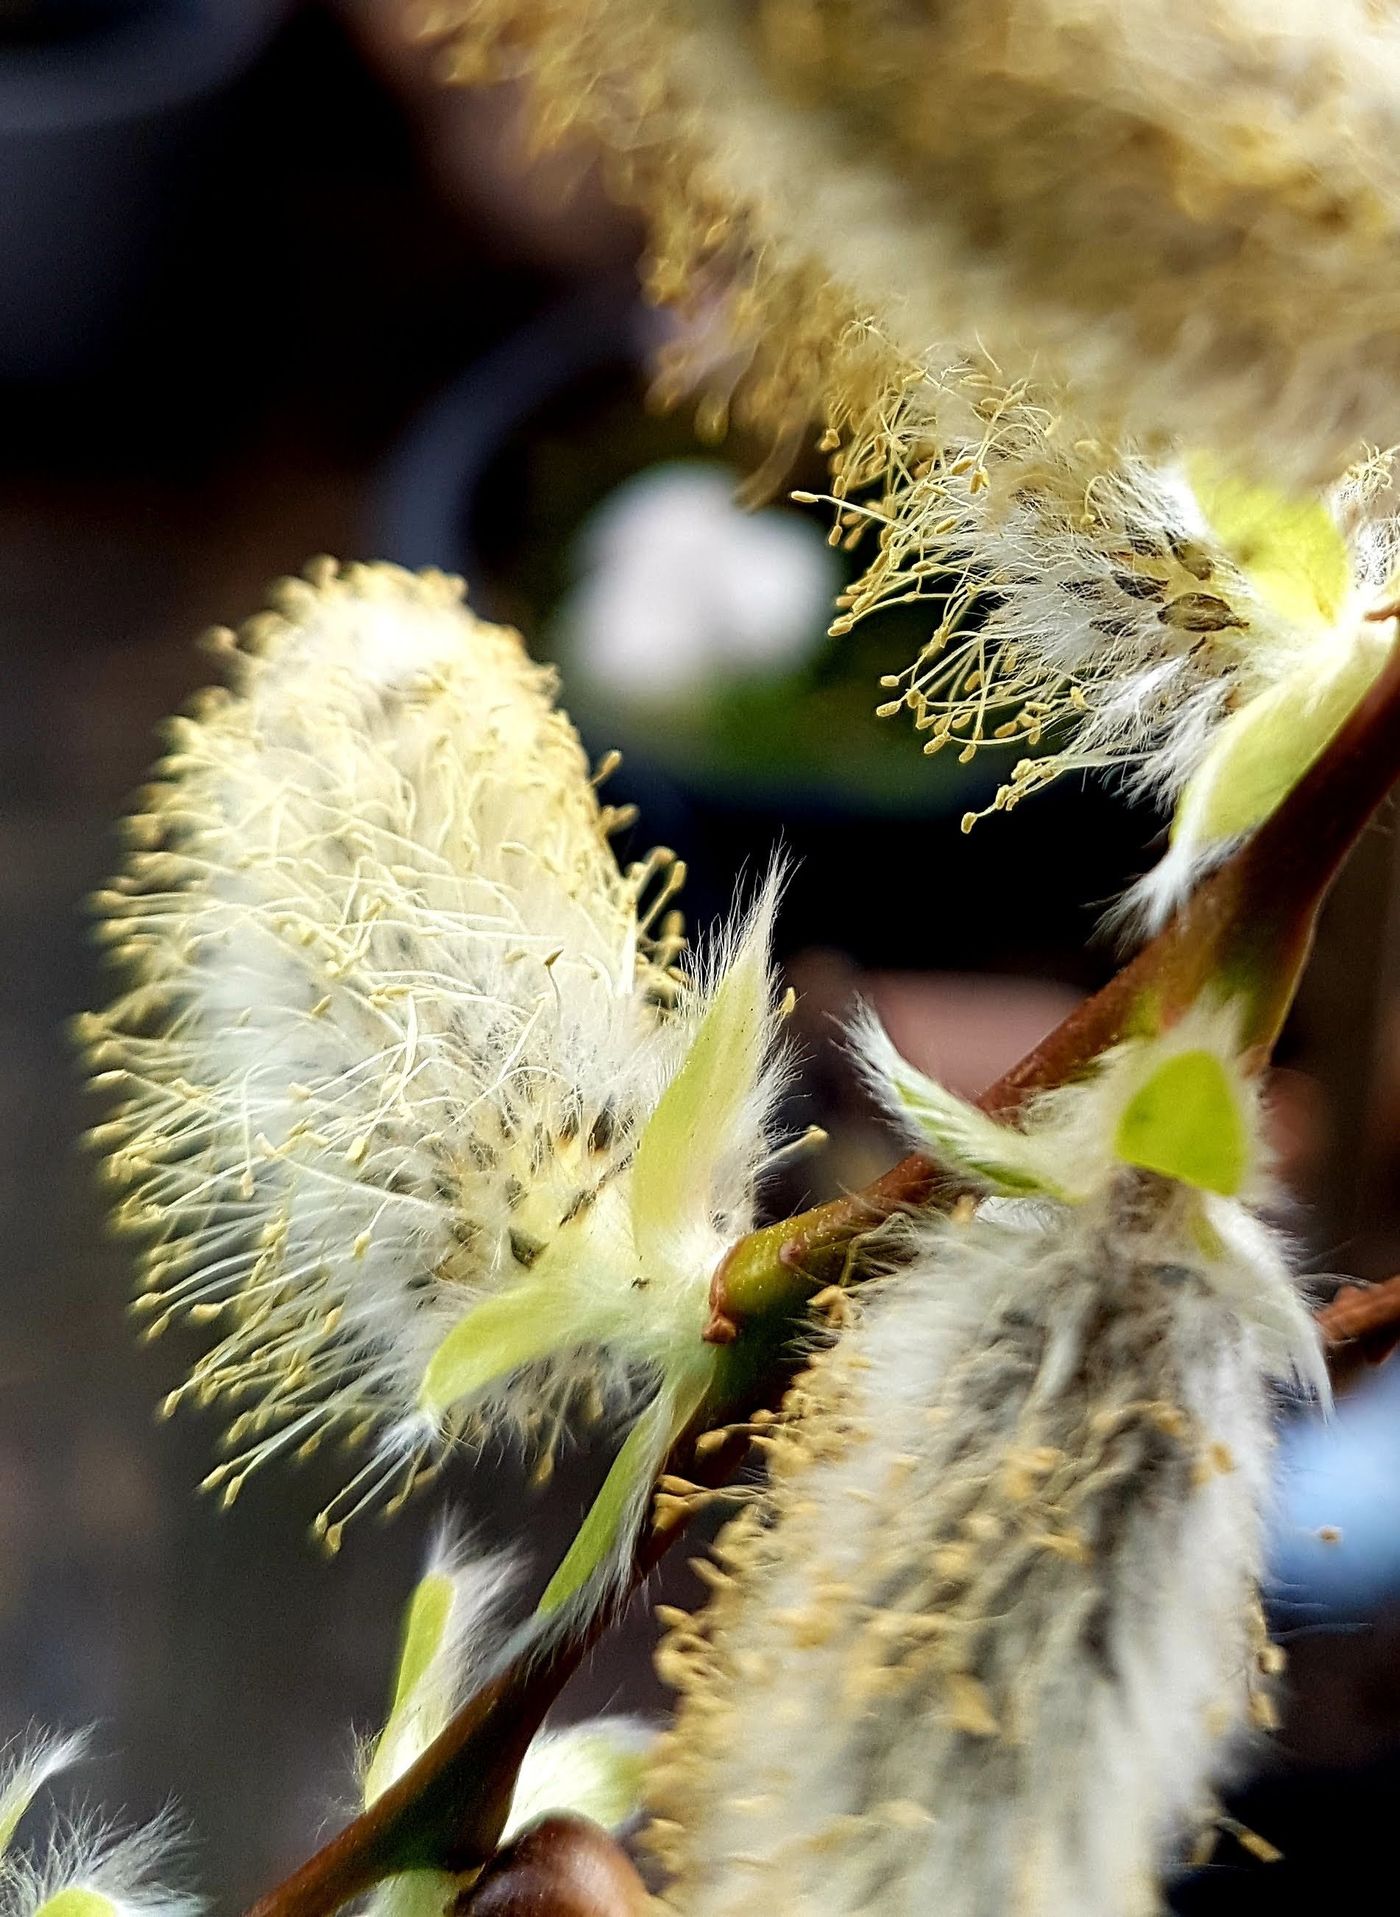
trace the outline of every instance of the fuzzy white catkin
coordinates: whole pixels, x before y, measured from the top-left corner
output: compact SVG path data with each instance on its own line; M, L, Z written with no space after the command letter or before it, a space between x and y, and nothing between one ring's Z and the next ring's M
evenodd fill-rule
M815 1368L796 1418L778 1434L772 1492L719 1540L720 1588L707 1610L672 1630L662 1661L682 1700L654 1779L655 1843L672 1872L667 1904L689 1917L739 1917L761 1907L796 1917L1143 1917L1159 1908L1159 1876L1211 1808L1211 1786L1248 1725L1269 1720L1264 1676L1275 1667L1256 1598L1270 1448L1270 1371L1251 1321L1289 1317L1291 1279L1266 1233L1236 1207L1213 1201L1217 1233L1192 1225L1196 1196L1146 1174L1121 1171L1089 1205L1039 1210L995 1205L970 1222L923 1227L914 1265L884 1285L861 1320Z
M125 873L102 902L108 938L134 983L81 1033L121 1103L97 1135L127 1196L117 1219L148 1239L143 1306L157 1330L181 1312L221 1333L178 1396L236 1403L230 1458L211 1478L231 1498L255 1463L313 1447L327 1431L377 1438L369 1463L321 1524L333 1544L344 1515L412 1473L434 1439L493 1422L527 1433L545 1450L571 1403L635 1411L673 1367L699 1361L708 1275L732 1236L747 1228L774 1090L766 944L773 894L699 966L676 972L677 937L648 933L671 891L667 854L619 870L580 741L515 633L481 623L463 606L460 582L394 568L325 566L283 588L277 609L231 650L234 683L177 724ZM686 1062L727 966L748 982L731 1000L742 1023L724 1099L696 1084L689 1150L652 1158L648 1246L635 1239L638 1141ZM438 1400L427 1393L432 1360L484 1302L496 1315L473 1320Z
M1399 523L1390 454L1366 458L1324 495L1299 495L1254 485L1200 454L1153 460L1128 443L1080 437L1034 393L973 362L947 375L929 371L849 425L849 447L834 457L834 505L869 540L867 572L844 596L834 632L887 607L926 599L934 629L911 664L883 676L882 718L910 717L927 753L1001 753L1007 771L987 811L1005 811L1068 772L1104 774L1175 815L1168 852L1133 890L1117 916L1155 930L1196 884L1280 803L1375 681L1394 645Z

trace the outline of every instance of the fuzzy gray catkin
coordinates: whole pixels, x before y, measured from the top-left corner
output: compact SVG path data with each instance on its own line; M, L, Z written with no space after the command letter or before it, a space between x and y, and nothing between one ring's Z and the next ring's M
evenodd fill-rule
M1211 1784L1246 1726L1269 1721L1266 1677L1277 1665L1260 1619L1261 1517L1270 1457L1269 1364L1252 1320L1289 1316L1291 1280L1266 1233L1237 1206L1214 1207L1214 1228L1201 1232L1195 1194L1149 1174L1121 1169L1089 1204L1044 1210L994 1205L970 1222L923 1226L913 1267L884 1284L861 1321L811 1372L802 1402L776 1439L772 1490L720 1537L716 1596L700 1617L674 1625L661 1664L680 1691L680 1712L655 1774L653 1840L672 1872L667 1905L690 1917L736 1917L763 1907L791 1917L1067 1917L1136 1917L1159 1908L1158 1874L1211 1809Z

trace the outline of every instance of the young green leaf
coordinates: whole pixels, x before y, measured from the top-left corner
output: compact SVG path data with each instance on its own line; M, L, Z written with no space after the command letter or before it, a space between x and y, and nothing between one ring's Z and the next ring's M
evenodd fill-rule
M1256 829L1306 773L1376 679L1391 649L1388 630L1364 626L1354 643L1325 664L1310 655L1284 679L1236 711L1221 727L1200 767L1185 787L1172 826L1172 847L1208 848Z
M1199 455L1186 462L1190 484L1210 529L1265 604L1295 625L1332 626L1341 614L1351 583L1351 560L1340 530L1321 498L1289 496L1231 473L1206 456Z
M1238 1195L1249 1173L1251 1156L1249 1127L1233 1079L1215 1052L1198 1048L1169 1056L1134 1093L1121 1112L1114 1141L1115 1155L1124 1162L1226 1197Z
M633 1163L630 1198L633 1239L643 1270L665 1265L677 1217L683 1216L683 1194L708 1183L736 1133L745 1108L753 1098L768 1051L772 1017L768 954L769 932L776 893L770 884L711 998L685 1058L642 1131Z

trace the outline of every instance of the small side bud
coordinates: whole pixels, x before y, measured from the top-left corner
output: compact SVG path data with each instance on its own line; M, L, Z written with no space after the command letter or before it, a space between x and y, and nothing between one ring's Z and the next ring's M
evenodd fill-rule
M550 1816L501 1850L455 1907L454 1917L603 1917L642 1917L651 1905L647 1890L625 1852L601 1828L585 1819L569 1816Z

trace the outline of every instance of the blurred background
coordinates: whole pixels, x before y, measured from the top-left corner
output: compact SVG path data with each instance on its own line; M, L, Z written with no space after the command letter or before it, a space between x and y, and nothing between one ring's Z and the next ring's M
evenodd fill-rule
M702 408L662 415L647 402L647 365L668 324L635 295L636 232L579 159L527 155L510 93L441 91L395 0L0 0L0 1603L0 1743L29 1723L97 1724L101 1756L81 1788L141 1816L175 1796L197 1832L196 1874L231 1912L291 1865L351 1801L354 1739L381 1715L401 1600L414 1579L439 1492L386 1528L366 1521L328 1564L306 1534L337 1466L256 1478L231 1513L195 1496L216 1431L197 1417L157 1426L150 1410L188 1364L190 1344L136 1345L125 1312L130 1256L105 1235L64 1021L104 993L81 903L116 858L112 824L156 753L158 724L209 677L197 634L256 612L271 581L322 552L464 571L477 606L565 665L567 702L593 750L625 751L608 796L642 806L637 843L668 842L690 862L689 918L702 926L780 841L796 861L780 936L805 1064L790 1116L831 1134L774 1197L787 1208L867 1179L894 1155L849 1084L836 1024L856 993L876 1000L902 1049L970 1094L995 1077L1112 968L1093 930L1099 907L1149 860L1156 823L1102 792L1056 791L963 837L957 820L990 798L1001 768L925 759L899 721L876 721L877 677L912 658L920 629L891 615L841 642L825 638L827 603L858 558L829 550L821 515L781 503L789 485L820 485L820 464L800 457L766 509L746 516L733 494L767 449L716 438ZM1361 1373L1332 1425L1284 1431L1273 1608L1292 1655L1287 1724L1231 1807L1286 1854L1265 1866L1230 1839L1176 1893L1181 1912L1301 1911L1364 1883L1380 1860L1400 1771L1400 1363ZM1276 1134L1311 1267L1377 1278L1400 1268L1400 941L1394 836L1376 827L1335 897L1274 1092ZM511 1460L489 1455L449 1477L490 1538L525 1527L537 1568L547 1571L597 1471L576 1459L546 1502L529 1503ZM659 1706L642 1608L570 1692L569 1710ZM666 1597L694 1595L684 1564L667 1569Z

